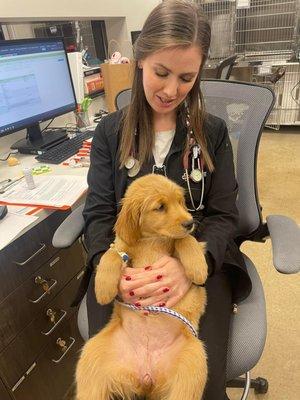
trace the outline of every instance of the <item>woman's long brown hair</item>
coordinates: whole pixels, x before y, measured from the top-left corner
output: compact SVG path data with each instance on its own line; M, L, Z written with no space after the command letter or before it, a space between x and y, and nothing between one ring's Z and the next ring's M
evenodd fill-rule
M124 111L121 123L120 166L122 168L135 145L135 131L138 135L138 158L141 164L150 159L154 142L154 133L152 113L152 109L146 99L144 92L142 70L138 66L138 62L157 51L174 47L186 48L194 45L198 46L202 55L202 61L197 78L191 90L186 98L190 115L190 123L197 141L201 147L204 161L209 170L213 171L213 164L208 151L203 131L204 107L200 86L200 78L203 67L207 58L210 44L211 32L208 21L198 5L189 1L173 0L166 0L155 7L148 17L138 38L135 43L134 50L135 68L133 81L131 102L128 108ZM177 111L184 117L185 111L184 104L180 104Z

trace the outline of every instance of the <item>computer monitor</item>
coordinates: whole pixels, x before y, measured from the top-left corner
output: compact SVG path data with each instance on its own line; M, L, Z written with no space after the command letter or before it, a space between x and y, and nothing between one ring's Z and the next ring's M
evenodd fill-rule
M42 134L39 123L69 112L76 109L76 100L67 56L63 38L36 38L34 39L27 39L0 41L0 137L7 135L25 128L27 129L27 136L10 147L16 149L23 153L37 154L42 150L49 148L66 138L66 133L62 131L58 132L54 130L50 133Z

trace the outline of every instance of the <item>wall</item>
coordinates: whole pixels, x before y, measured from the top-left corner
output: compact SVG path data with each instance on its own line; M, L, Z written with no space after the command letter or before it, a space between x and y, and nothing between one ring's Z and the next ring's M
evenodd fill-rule
M161 0L83 0L53 0L48 2L39 0L26 0L25 5L23 0L0 0L0 22L22 22L26 21L39 20L80 19L109 19L113 17L118 17L120 27L125 30L128 41L129 40L131 31L140 30L145 19L149 13ZM120 17L125 18L124 22L120 23Z

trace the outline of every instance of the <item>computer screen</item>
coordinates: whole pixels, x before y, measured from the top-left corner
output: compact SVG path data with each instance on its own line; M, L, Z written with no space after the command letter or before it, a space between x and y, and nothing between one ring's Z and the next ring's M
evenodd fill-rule
M51 119L76 109L76 100L67 56L62 38L49 38L45 39L29 39L0 41L0 137L22 129L26 128L30 140L41 139L39 127L39 122Z

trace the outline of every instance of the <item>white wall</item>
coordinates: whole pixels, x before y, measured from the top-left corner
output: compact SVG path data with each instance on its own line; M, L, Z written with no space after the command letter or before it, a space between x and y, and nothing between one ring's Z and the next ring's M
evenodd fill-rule
M130 31L140 30L145 19L149 13L162 0L53 0L49 1L37 0L0 0L0 22L19 22L36 20L89 19L104 19L114 17L125 17L125 27L127 34L127 39L130 40Z

